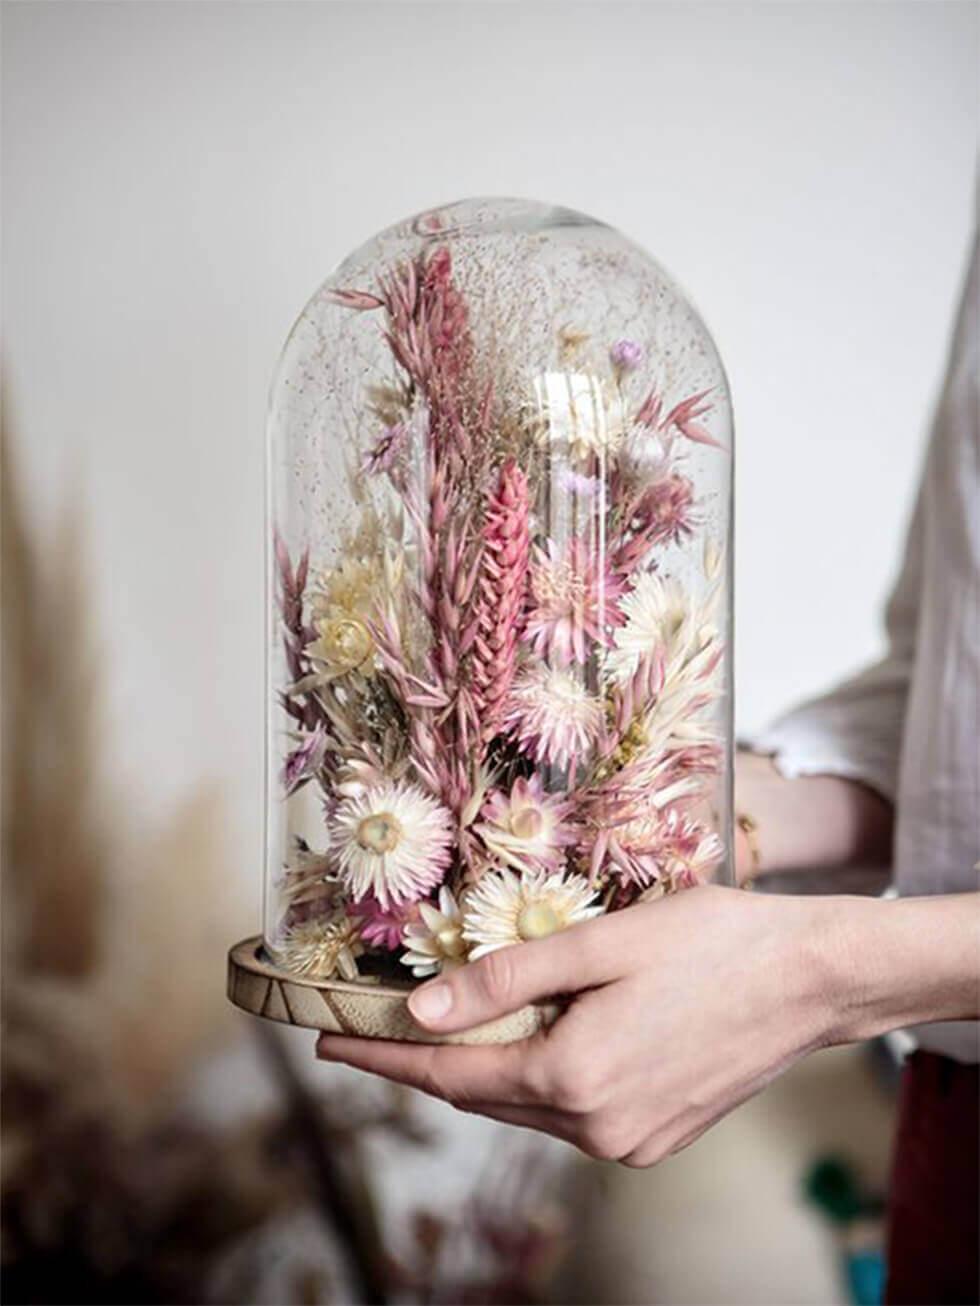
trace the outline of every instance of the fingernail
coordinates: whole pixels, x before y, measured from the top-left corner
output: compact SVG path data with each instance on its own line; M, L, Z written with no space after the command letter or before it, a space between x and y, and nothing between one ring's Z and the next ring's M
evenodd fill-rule
M409 999L409 1006L412 1016L427 1024L436 1022L448 1013L452 1004L452 996L450 986L444 983L439 983L432 985L426 985L412 993Z

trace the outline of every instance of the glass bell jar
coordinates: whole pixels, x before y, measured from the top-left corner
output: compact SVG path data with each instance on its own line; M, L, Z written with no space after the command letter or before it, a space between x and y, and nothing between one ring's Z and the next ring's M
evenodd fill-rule
M712 339L685 294L646 252L603 222L560 207L513 199L473 199L430 211L386 229L347 258L307 304L288 338L273 389L269 422L269 567L266 915L262 964L308 985L383 985L386 993L511 945L710 881L731 879L731 409L725 375Z

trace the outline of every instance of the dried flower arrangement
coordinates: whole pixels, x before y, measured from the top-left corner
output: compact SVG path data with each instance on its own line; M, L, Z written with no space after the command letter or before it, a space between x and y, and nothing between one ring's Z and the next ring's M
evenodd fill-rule
M726 873L725 796L727 753L726 567L729 412L723 377L705 330L658 268L633 320L583 309L580 322L547 316L546 336L494 291L491 262L459 234L462 205L416 222L417 247L396 261L381 261L372 285L329 282L318 303L370 327L387 360L352 368L352 419L346 450L344 532L329 559L307 517L301 542L277 528L274 553L278 697L289 727L277 768L287 806L305 791L319 800L273 849L272 910L265 941L277 964L312 981L397 974L418 978ZM503 257L532 257L548 233L513 238ZM579 274L615 267L615 252L579 254ZM681 313L693 346L679 350L662 328ZM273 747L282 748L278 709Z

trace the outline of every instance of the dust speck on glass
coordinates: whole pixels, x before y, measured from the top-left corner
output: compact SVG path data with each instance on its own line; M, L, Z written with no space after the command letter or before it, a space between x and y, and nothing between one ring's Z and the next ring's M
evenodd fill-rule
M279 964L310 979L417 980L503 947L730 875L730 524L732 428L727 382L711 337L691 304L653 259L615 230L580 213L524 200L476 198L427 212L388 228L347 258L309 301L288 338L273 388L269 424L270 568L266 947Z

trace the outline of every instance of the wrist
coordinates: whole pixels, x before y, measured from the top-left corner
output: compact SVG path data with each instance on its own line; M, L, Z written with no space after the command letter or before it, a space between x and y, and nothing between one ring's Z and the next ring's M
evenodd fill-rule
M823 1042L830 1044L862 1041L901 1027L932 1021L975 1019L980 1015L980 894L963 894L940 897L907 899L828 898L816 944L820 959L815 970L824 993L821 1028Z

